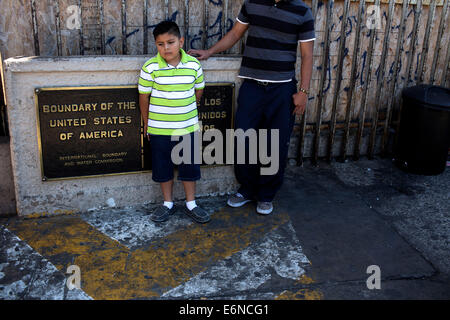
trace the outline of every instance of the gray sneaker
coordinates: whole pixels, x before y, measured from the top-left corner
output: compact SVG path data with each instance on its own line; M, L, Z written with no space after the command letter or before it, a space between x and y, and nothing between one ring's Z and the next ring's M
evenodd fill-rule
M175 206L172 207L172 209L170 209L167 207L163 205L161 205L151 214L150 219L155 222L163 222L168 220L169 218L176 210Z
M184 205L184 210L187 215L192 218L195 222L202 223L206 223L210 221L210 216L208 212L198 206L197 206L191 210L190 210L185 206Z
M270 214L273 210L273 207L272 202L258 202L257 205L257 211L259 214L266 215Z
M246 198L242 195L239 193L237 193L233 195L228 199L227 204L232 207L240 207L247 203L253 201L251 200Z

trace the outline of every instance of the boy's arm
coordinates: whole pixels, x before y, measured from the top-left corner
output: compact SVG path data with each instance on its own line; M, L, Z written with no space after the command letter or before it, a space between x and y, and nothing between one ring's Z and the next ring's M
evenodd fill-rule
M203 91L205 90L201 89L197 89L199 90L195 90L195 91L197 106L197 108L200 103L201 99L201 98L203 94Z
M139 94L139 103L141 114L143 121L144 128L145 130L145 135L147 132L148 120L149 106L149 102L150 94Z

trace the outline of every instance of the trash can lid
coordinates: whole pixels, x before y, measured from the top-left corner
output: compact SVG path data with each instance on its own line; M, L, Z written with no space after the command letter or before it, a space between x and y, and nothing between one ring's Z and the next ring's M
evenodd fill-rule
M435 108L441 110L446 110L450 111L450 90L447 88L426 84L422 84L403 89L403 96L417 101L427 107Z

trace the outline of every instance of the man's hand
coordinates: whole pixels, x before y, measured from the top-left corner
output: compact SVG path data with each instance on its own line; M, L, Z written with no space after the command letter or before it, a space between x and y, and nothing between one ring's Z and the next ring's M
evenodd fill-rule
M192 55L199 60L204 60L208 59L211 55L220 53L229 49L232 47L242 38L250 25L237 22L229 32L218 42L208 50L198 50L192 49L188 51L188 54Z
M313 63L313 54L314 40L310 40L312 41L300 42L301 60L301 64L300 77L301 81L300 84L300 88L309 88L310 80L312 75ZM295 107L293 114L300 116L304 114L306 106L308 99L308 94L301 91L293 95L293 100Z
M302 92L298 92L292 96L295 107L293 114L300 116L305 112L306 105L308 100L308 97L306 93Z
M197 58L199 60L206 60L212 55L210 51L208 50L200 50L192 49L188 51L188 54L193 56Z

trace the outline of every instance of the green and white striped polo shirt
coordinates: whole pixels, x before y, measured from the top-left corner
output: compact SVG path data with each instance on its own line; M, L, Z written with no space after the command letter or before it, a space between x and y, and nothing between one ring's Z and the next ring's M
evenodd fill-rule
M181 61L176 67L169 65L159 54L146 62L141 69L138 85L139 94L150 94L148 125L147 133L151 134L160 135L180 135L180 128L184 134L191 133L199 129L195 90L199 90L205 87L203 72L201 65L197 59L187 54L181 48Z

